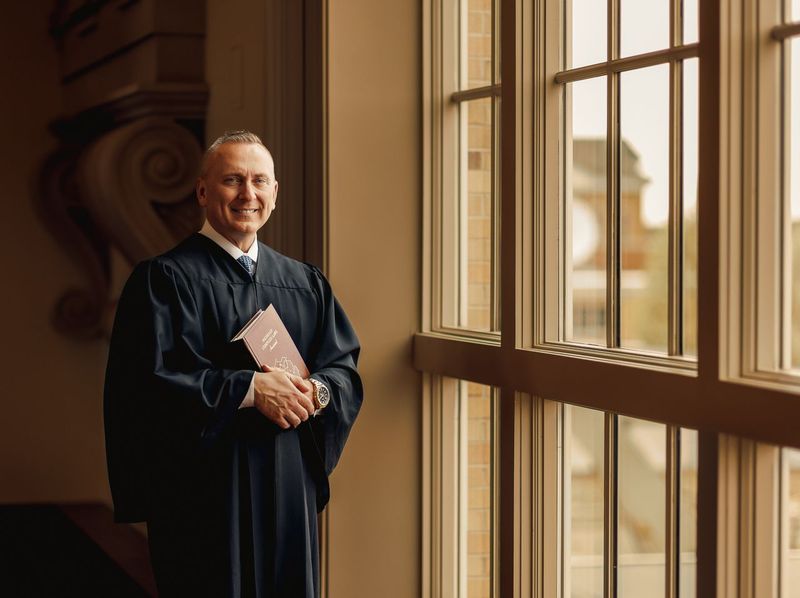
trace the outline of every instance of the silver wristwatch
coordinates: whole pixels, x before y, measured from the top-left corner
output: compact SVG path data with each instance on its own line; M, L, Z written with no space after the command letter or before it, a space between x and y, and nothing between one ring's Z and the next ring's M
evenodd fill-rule
M326 385L319 381L313 378L309 378L309 381L313 384L314 388L313 397L316 409L323 409L330 403L330 393Z

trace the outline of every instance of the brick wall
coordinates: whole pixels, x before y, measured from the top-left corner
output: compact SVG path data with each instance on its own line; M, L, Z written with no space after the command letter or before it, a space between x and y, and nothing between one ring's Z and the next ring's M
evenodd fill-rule
M492 98L485 98L462 103L462 123L466 122L466 136L461 141L466 144L466 189L462 191L462 201L466 201L467 214L466 325L471 329L489 330L492 326L491 311L492 281L492 209L493 171ZM479 384L465 383L462 387L462 407L467 409L467 481L466 513L461 525L466 525L466 571L466 595L470 598L487 598L491 597L492 499L492 447L491 388ZM481 87L492 84L492 59L493 37L492 0L463 0L461 10L467 10L467 28L464 48L466 52L466 81L462 81L461 89Z
M461 108L467 125L466 136L467 151L466 158L467 246L467 326L474 329L489 330L491 326L491 302L492 194L493 179L492 172L492 99L486 98L464 103ZM469 0L461 5L468 10L466 49L467 53L466 75L467 81L462 83L462 88L483 87L492 83L492 21L491 0Z

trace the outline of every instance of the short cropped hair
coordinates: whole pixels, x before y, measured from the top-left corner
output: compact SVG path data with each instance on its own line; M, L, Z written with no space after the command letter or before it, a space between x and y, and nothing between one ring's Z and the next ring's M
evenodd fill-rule
M262 146L265 150L274 164L274 160L271 153L258 135L247 130L231 130L225 132L213 142L204 153L201 163L201 170L200 175L205 176L209 159L222 145L231 143L254 144Z

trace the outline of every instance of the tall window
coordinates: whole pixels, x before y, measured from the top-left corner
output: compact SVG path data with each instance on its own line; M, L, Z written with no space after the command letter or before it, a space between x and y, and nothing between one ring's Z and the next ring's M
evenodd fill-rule
M781 563L781 581L782 589L781 598L795 598L800 597L800 451L793 449L784 449L782 456L781 535L782 558Z
M794 527L798 526L800 375L800 136L800 0L424 0L424 286L422 330L414 337L414 363L425 375L424 596L534 596L542 598L706 597L716 585L717 597L787 598L796 594Z
M694 596L696 551L695 545L697 457L697 432L574 406L565 406L562 411L563 569L562 595L566 598L602 598L607 591L616 596Z
M441 200L436 215L438 238L434 283L439 300L434 316L434 327L443 330L461 329L490 333L499 333L498 243L499 213L498 191L500 94L497 41L498 3L491 0L461 0L437 4L443 56L439 86L435 93L441 93L441 102L435 115L434 151L441 161L435 161L436 193Z
M547 175L561 181L559 196L548 196L541 230L559 229L564 232L545 248L547 269L544 301L553 304L552 313L562 313L564 317L546 324L544 342L562 342L675 356L696 354L697 301L697 25L697 3L691 0L567 0L562 4L561 51L553 60L557 69L551 114L561 114L562 132L558 154L550 154ZM557 29L549 46L555 48Z
M430 176L434 207L430 213L432 233L430 327L437 332L498 343L500 327L499 290L499 152L500 88L498 35L499 2L492 0L436 0L430 3L431 51L430 94L434 101L430 122ZM432 591L441 597L490 598L497 595L496 453L496 391L488 386L436 376L427 388L431 429L431 449L437 456L439 474L434 485L431 525L433 529L432 558L440 564Z
M743 271L740 282L747 290L741 298L743 312L740 336L744 348L740 363L732 366L746 378L769 382L778 381L796 386L800 369L800 175L800 13L797 0L762 0L746 4L745 11L750 21L743 26L746 34L744 48L747 59L744 63L744 114L751 124L742 131L744 151L741 160L745 191L737 208L741 214Z
M782 367L800 373L800 0L786 0L783 7L782 23L773 29L773 38L781 45L782 131L782 178L783 230L787 231L783 248L786 278L785 288L790 289L785 294L783 313L788 320L780 327L787 332L783 344Z
M436 595L469 598L489 598L496 596L497 512L496 388L445 377L435 377L425 386L431 408L429 412L436 493L432 502L431 525L433 533L434 559L441 564L435 587Z

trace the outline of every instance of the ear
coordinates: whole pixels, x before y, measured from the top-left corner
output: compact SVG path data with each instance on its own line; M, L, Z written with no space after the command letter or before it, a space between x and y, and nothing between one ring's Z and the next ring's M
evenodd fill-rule
M275 187L273 197L273 209L276 207L277 203L278 189L279 185L277 179L275 182Z
M206 186L205 182L203 178L198 178L196 185L196 195L198 202L201 207L207 207L207 193Z

